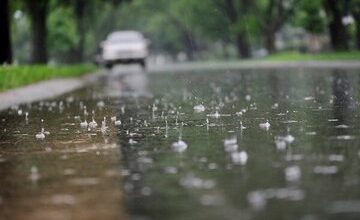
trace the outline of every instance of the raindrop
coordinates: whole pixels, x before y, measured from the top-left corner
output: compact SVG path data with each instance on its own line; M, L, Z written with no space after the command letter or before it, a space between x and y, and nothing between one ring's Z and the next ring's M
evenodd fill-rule
M241 151L239 152L232 152L231 155L232 162L235 164L241 165L245 165L247 163L248 159L248 155L245 151Z
M95 118L95 112L93 109L92 114L92 121L88 124L89 126L89 128L94 129L97 127L97 123L94 118Z
M130 145L137 144L138 142L134 140L131 138L130 137L129 142Z
M40 133L38 133L35 135L36 139L40 139L41 140L45 139L44 128L42 128Z
M243 126L243 124L241 120L240 123L240 130L246 129L248 127Z
M114 121L115 126L120 126L122 124L121 120L118 120Z
M70 206L75 204L76 202L76 200L74 196L66 194L56 194L58 195L53 195L51 198L51 202L55 205L70 205Z
M177 140L179 141L173 143L172 146L171 146L174 151L179 152L180 152L180 153L185 151L186 150L188 146L187 145L184 141L180 140Z
M167 174L175 174L179 171L178 170L177 168L173 166L168 166L170 167L165 167L164 172Z
M28 122L29 120L28 116L29 114L27 111L25 114L25 121Z
M259 128L267 131L268 129L269 131L270 125L270 124L268 120L267 119L265 123L261 123L259 124Z
M301 171L299 167L300 166L291 166L286 168L285 169L285 177L287 181L291 182L295 182L300 180L301 176Z
M32 182L36 182L40 179L40 175L36 166L32 166L30 170L30 175L29 177Z
M106 134L108 127L106 125L106 118L105 116L103 122L102 120L101 132L104 134Z
M80 123L80 127L83 128L87 128L88 124L87 120L85 118L85 121L81 122Z
M336 166L315 166L313 170L314 173L319 174L334 174L338 172L338 167Z
M97 102L97 107L101 109L101 107L102 109L105 105L104 101L101 101Z
M149 187L143 187L141 190L141 194L145 196L150 196L152 192L151 188Z
M197 105L196 105L193 107L194 111L198 113L206 111L205 110L205 106L201 104Z
M280 106L279 105L278 103L274 103L272 106L272 109L276 109Z
M267 201L264 195L259 191L252 191L254 192L250 192L247 196L247 199L250 204L251 205L253 209L257 210L261 210L262 209L266 206L267 202Z
M285 150L286 148L286 142L281 138L276 138L275 141L276 148L279 150Z
M233 138L225 139L224 142L224 147L226 152L233 152L237 150L238 148L237 141L236 137L231 137Z
M344 160L344 156L342 155L336 154L332 154L330 155L329 155L328 159L330 160L328 161L341 162Z
M186 188L199 189L210 189L214 187L216 185L214 181L209 179L208 180L197 177L192 174L188 174L187 176L182 178L180 181L180 185Z

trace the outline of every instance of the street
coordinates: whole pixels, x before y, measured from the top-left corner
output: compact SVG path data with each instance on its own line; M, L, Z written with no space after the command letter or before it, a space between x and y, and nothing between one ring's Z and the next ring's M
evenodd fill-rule
M53 99L13 107L0 113L0 219L160 219L358 219L360 215L360 162L359 127L360 79L358 69L327 68L303 69L298 67L280 68L219 69L173 70L144 72L138 67L120 67L114 68L94 84Z

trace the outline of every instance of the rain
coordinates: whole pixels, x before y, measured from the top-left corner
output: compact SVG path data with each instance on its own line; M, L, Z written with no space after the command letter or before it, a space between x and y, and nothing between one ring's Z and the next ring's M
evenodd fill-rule
M39 0L30 2L19 0L9 3L10 60L0 60L0 219L62 219L207 220L291 220L360 219L360 70L358 36L359 28L358 1L305 1L187 0L75 1ZM41 13L39 1L45 5L44 23L36 23L36 6ZM4 17L0 12L0 26L3 31L2 22ZM4 48L0 39L0 56Z

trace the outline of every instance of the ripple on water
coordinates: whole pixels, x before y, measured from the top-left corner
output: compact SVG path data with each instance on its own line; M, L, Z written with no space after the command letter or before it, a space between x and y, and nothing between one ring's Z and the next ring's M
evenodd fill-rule
M338 171L338 166L333 166L335 165L330 166L320 165L319 166L315 166L313 169L313 172L316 174L320 174L327 175L336 174Z
M265 208L267 204L267 200L272 199L276 199L292 201L296 201L303 200L305 197L305 192L301 189L296 188L292 188L288 187L290 188L272 188L263 190L259 190L253 191L248 193L247 198L248 201L252 208L257 210Z
M82 178L78 177L80 178L73 178L68 180L68 181L71 185L84 186L88 186L97 185L99 182L98 178L92 177L86 177Z
M330 139L345 140L353 140L357 138L357 136L349 135L337 135L339 136L334 136L330 137Z
M210 189L214 187L215 185L215 181L210 179L202 179L193 175L194 174L187 174L186 176L180 179L179 184L184 187L190 189Z
M179 140L175 142L171 145L171 149L172 147L173 151L178 152L180 153L185 151L188 147L188 146L184 141L180 140Z
M214 194L205 194L200 197L200 203L205 206L218 206L223 204L224 202L223 198L218 195Z
M71 206L76 204L76 199L73 195L65 194L54 194L50 199L51 203L55 205L67 205Z
M231 159L234 164L239 165L245 165L247 163L248 159L248 155L245 151L241 151L239 152L232 152L231 155Z
M360 201L358 200L347 200L343 201L336 201L332 203L328 210L328 212L335 214L342 213L360 213Z
M296 182L300 180L301 176L301 170L299 166L289 166L291 167L286 167L285 170L285 177L287 181L292 182Z

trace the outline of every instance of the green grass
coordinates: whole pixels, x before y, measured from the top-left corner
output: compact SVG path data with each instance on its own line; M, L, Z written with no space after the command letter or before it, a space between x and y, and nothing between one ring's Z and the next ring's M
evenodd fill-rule
M353 60L360 61L360 51L352 51L350 52L334 52L330 53L312 54L305 54L297 52L282 52L270 55L264 58L263 60L270 61L320 61L324 61L343 60L341 61L349 60Z
M96 66L90 65L80 65L58 66L34 65L29 65L27 66L0 66L0 91L4 91L13 88L30 84L40 81L56 78L60 78L75 77L94 71L96 68Z

